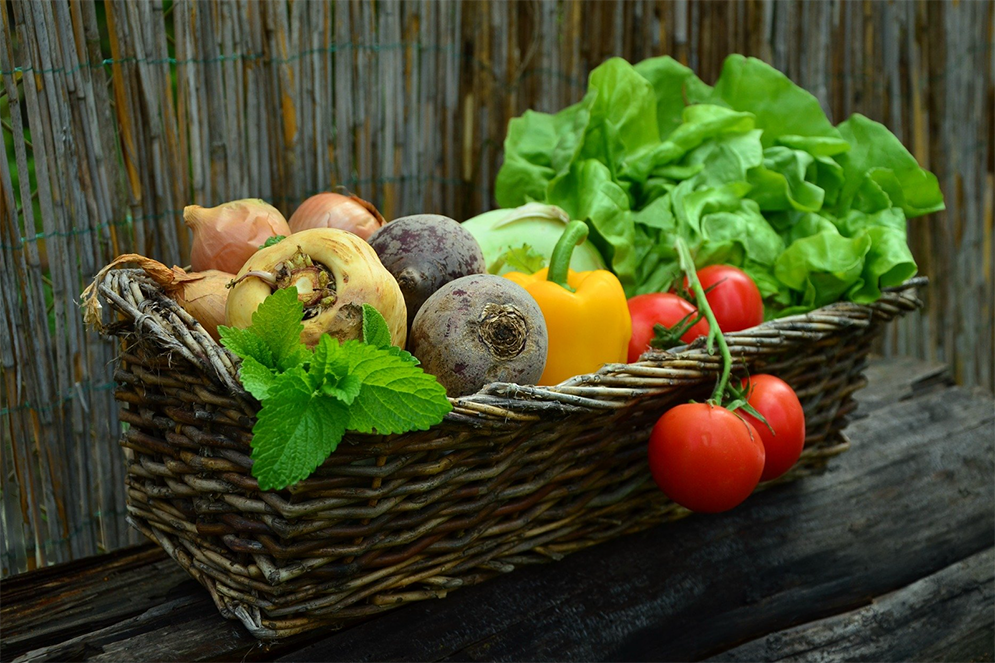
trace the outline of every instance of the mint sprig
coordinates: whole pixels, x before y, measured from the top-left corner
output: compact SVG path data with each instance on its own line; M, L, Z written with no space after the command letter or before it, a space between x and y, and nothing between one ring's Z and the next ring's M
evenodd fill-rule
M373 306L364 305L363 342L353 340L343 343L325 334L313 351L300 342L303 312L294 289L284 289L267 297L252 316L252 326L242 329L220 326L221 343L242 359L240 374L242 384L261 404L251 443L252 472L262 490L280 489L306 478L336 449L346 431L386 434L428 429L452 409L444 388L430 375L425 373L412 355L391 344L391 336L385 320Z

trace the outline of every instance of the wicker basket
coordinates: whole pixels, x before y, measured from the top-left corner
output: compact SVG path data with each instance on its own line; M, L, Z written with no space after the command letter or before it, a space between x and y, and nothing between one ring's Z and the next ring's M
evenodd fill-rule
M262 493L250 473L249 445L257 404L238 384L236 360L139 270L108 271L97 284L97 293L121 315L103 331L121 338L116 397L128 426L121 439L128 460L127 499L130 523L158 544L209 591L223 616L238 619L258 638L273 639L387 610L408 602L445 596L451 589L474 584L519 565L549 561L600 542L689 514L655 488L645 458L645 444L651 427L668 406L708 395L720 369L720 356L708 354L701 340L677 352L648 355L638 364L614 365L550 388L491 383L476 395L453 400L454 410L432 430L387 437L349 435L315 474L288 490ZM850 444L842 432L855 405L852 394L866 383L862 373L873 338L888 320L919 307L916 290L926 279L918 278L887 292L874 305L834 304L805 315L780 319L726 337L738 367L777 374L794 387L805 408L808 440L800 462L778 482L792 480L818 470Z

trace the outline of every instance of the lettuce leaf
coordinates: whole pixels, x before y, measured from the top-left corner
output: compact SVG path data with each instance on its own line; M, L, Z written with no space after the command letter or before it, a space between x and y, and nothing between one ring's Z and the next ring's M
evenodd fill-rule
M765 148L775 145L781 136L817 137L841 140L840 131L831 124L817 99L810 93L796 85L785 75L759 59L737 55L729 55L724 62L723 68L713 90L711 103L723 103L732 109L751 113L755 118L757 128L763 130L762 143Z
M559 175L550 182L547 192L547 200L560 207L573 219L587 222L591 231L589 239L600 251L625 288L635 284L636 254L634 244L634 228L628 198L624 191L612 178L607 165L595 159L588 159L573 164L568 171Z
M656 115L660 138L665 139L683 123L683 114L686 105L685 100L690 104L699 103L710 95L712 88L701 81L692 70L668 56L645 59L635 66L635 70L651 84L656 100Z
M943 197L936 176L920 167L915 159L894 135L883 125L859 114L855 114L839 126L842 137L850 144L850 149L843 160L844 180L838 207L844 212L854 207L870 213L888 207L899 207L911 218L944 209Z
M713 88L703 82L690 69L668 57L651 58L634 65L615 57L591 71L584 99L554 115L528 112L510 122L503 165L496 181L496 198L503 207L535 200L559 206L591 227L591 239L630 295L665 290L679 274L673 242L683 236L699 267L720 262L741 267L757 282L773 316L805 311L841 299L868 303L880 296L881 289L897 285L916 273L917 266L907 244L906 225L909 218L943 209L943 199L936 177L924 169L887 128L858 114L834 127L816 98L777 70L755 58L729 55Z

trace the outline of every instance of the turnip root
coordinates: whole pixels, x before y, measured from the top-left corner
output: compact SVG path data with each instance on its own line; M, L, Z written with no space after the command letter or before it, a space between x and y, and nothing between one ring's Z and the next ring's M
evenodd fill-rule
M261 302L274 290L291 287L296 288L304 309L304 328L300 341L313 348L325 332L342 341L362 338L362 306L365 302L377 309L384 318L390 331L393 344L403 348L406 340L407 321L403 295L394 278L382 265L375 251L364 241L353 233L342 230L321 228L301 231L269 247L261 249L249 259L238 273L226 306L226 319L229 326L244 328L252 324L252 315Z
M409 349L421 362L425 371L434 375L451 398L474 393L489 382L511 382L521 384L536 384L545 367L547 350L547 329L543 315L537 303L525 289L507 279L491 275L470 275L452 281L440 288L425 301L412 324Z

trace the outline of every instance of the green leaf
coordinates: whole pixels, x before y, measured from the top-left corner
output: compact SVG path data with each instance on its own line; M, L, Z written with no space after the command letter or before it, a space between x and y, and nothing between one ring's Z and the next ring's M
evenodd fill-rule
M270 391L272 395L264 401L253 430L251 458L253 459L252 474L258 479L261 490L280 489L306 478L334 451L344 434L348 413L346 406L337 399L322 395L315 395L303 369L295 367L278 376Z
M243 359L251 358L269 368L276 368L276 363L269 345L252 329L243 329L219 325L218 329L221 342L224 346Z
M884 226L868 227L865 232L870 239L870 247L865 259L860 284L847 293L847 298L854 302L865 303L876 301L881 295L881 289L900 285L917 273L917 266L908 245L904 229L900 232Z
M364 433L376 432L382 434L398 433L413 430L425 430L441 421L444 415L452 409L444 388L433 377L403 358L354 341L350 341L342 345L349 362L349 373L361 381L362 385L358 395L350 405L348 429Z
M385 320L378 310L368 303L363 303L363 342L381 348L386 348L392 345L391 335Z
M719 135L703 143L688 153L681 164L700 165L701 174L695 178L696 186L703 187L717 187L736 182L747 181L749 173L763 164L765 155L761 145L760 130L752 130L742 133L731 133Z
M240 332L232 332L231 328L224 328L222 335L222 343L241 357L251 356L265 365L283 371L306 362L311 354L307 347L301 343L300 336L303 329L303 304L298 301L296 289L288 288L275 291L264 299L252 315L252 323L250 327ZM254 336L256 340L250 340L249 336ZM268 355L262 348L268 349Z
M686 107L683 112L684 123L678 126L665 141L644 146L628 155L623 163L618 177L634 182L643 182L651 175L662 174L670 170L690 152L712 140L747 134L755 129L752 115L711 104L703 104ZM750 161L760 162L760 147L758 143L755 157L744 155ZM691 166L703 162L712 149L708 149Z
M884 288L916 273L905 237L905 219L942 208L944 202L935 177L922 168L888 129L857 114L835 128L814 96L759 59L729 55L713 89L701 82L692 71L668 57L648 59L633 67L615 57L592 70L583 100L553 115L527 113L510 124L504 165L498 178L497 199L504 205L534 200L560 206L570 217L588 222L591 242L622 282L627 296L665 290L680 273L673 246L677 237L685 241L697 266L720 262L737 265L752 277L765 297L767 315L807 310L842 298L870 302ZM519 236L495 255L521 244Z
M264 243L257 248L262 249L267 248L276 244L283 240L287 236L281 235L276 235L267 239Z
M806 152L778 146L764 150L763 164L750 173L749 181L754 186L749 196L758 202L762 210L771 211L792 209L813 212L821 210L826 191L806 180L808 170L815 162L815 158Z
M917 266L907 243L907 221L902 209L897 207L882 210L871 215L853 209L843 218L835 221L840 233L848 237L858 237L864 233L870 238L871 246L865 259L861 285L847 292L847 299L861 303L873 302L881 296L881 288L897 286L916 274Z
M825 135L800 136L796 135L784 134L777 137L776 144L806 152L816 157L834 157L845 153L850 149L850 145L844 138Z
M546 266L546 260L544 256L536 251L530 244L523 244L519 247L511 248L502 255L495 264L499 269L506 266L511 270L527 274L533 274Z
M548 114L528 110L521 116L510 121L504 145L504 160L495 184L495 197L501 207L517 207L530 201L543 199L546 185L556 174L549 158L558 141L557 127L563 120Z
M243 358L240 368L240 379L242 384L256 399L261 401L269 397L270 391L276 383L277 377L271 369L250 356Z
M699 103L710 94L711 88L700 80L693 71L668 56L645 59L635 66L635 70L648 80L653 89L656 100L656 115L660 138L664 139L682 123L682 114L686 104Z
M321 336L309 363L307 374L312 388L318 390L330 377L334 384L349 373L349 364L347 356L338 340L326 334Z
M570 163L585 159L597 159L608 165L612 172L616 172L625 156L644 146L658 144L659 132L656 119L656 96L652 87L626 60L615 57L606 61L590 72L588 83L588 95L591 99L588 122L584 134L582 150ZM564 172L565 163L557 171Z
M863 287L862 275L864 267L864 259L870 249L872 239L865 232L852 239L841 236L830 222L828 227L811 236L797 239L780 255L775 266L775 274L778 280L796 292L795 300L799 306L808 309L820 307L836 301L852 288L858 290Z
M326 381L321 387L322 393L335 398L347 405L351 405L359 394L362 387L362 382L356 375L350 374L333 383Z
M844 212L850 209L867 179L872 180L880 191L886 194L892 205L902 208L907 217L911 218L944 209L943 197L936 176L920 167L916 160L895 136L883 125L859 114L855 114L839 125L840 134L852 147L842 160L846 182L840 195L839 208Z
M739 55L729 55L724 62L723 68L713 90L712 103L724 103L734 110L752 113L756 122L756 127L763 130L762 143L765 148L775 145L782 136L823 137L840 140L840 132L830 123L817 99L810 93L795 84L781 72L760 60Z
M547 197L548 201L561 207L574 219L587 221L591 229L591 241L602 253L623 285L633 284L636 266L635 253L633 246L634 226L629 208L629 200L623 189L613 181L608 166L593 158L572 165L570 170L551 181Z
M659 239L664 236L672 238L676 237L673 230L673 215L668 212L671 226L659 228L637 222L635 229L635 244L637 256L637 268L635 282L626 289L627 297L654 292L662 292L668 290L671 284L681 272L676 261L676 252L673 247L673 241L669 242ZM654 202L656 206L669 208L669 196ZM650 206L642 211L647 212Z

